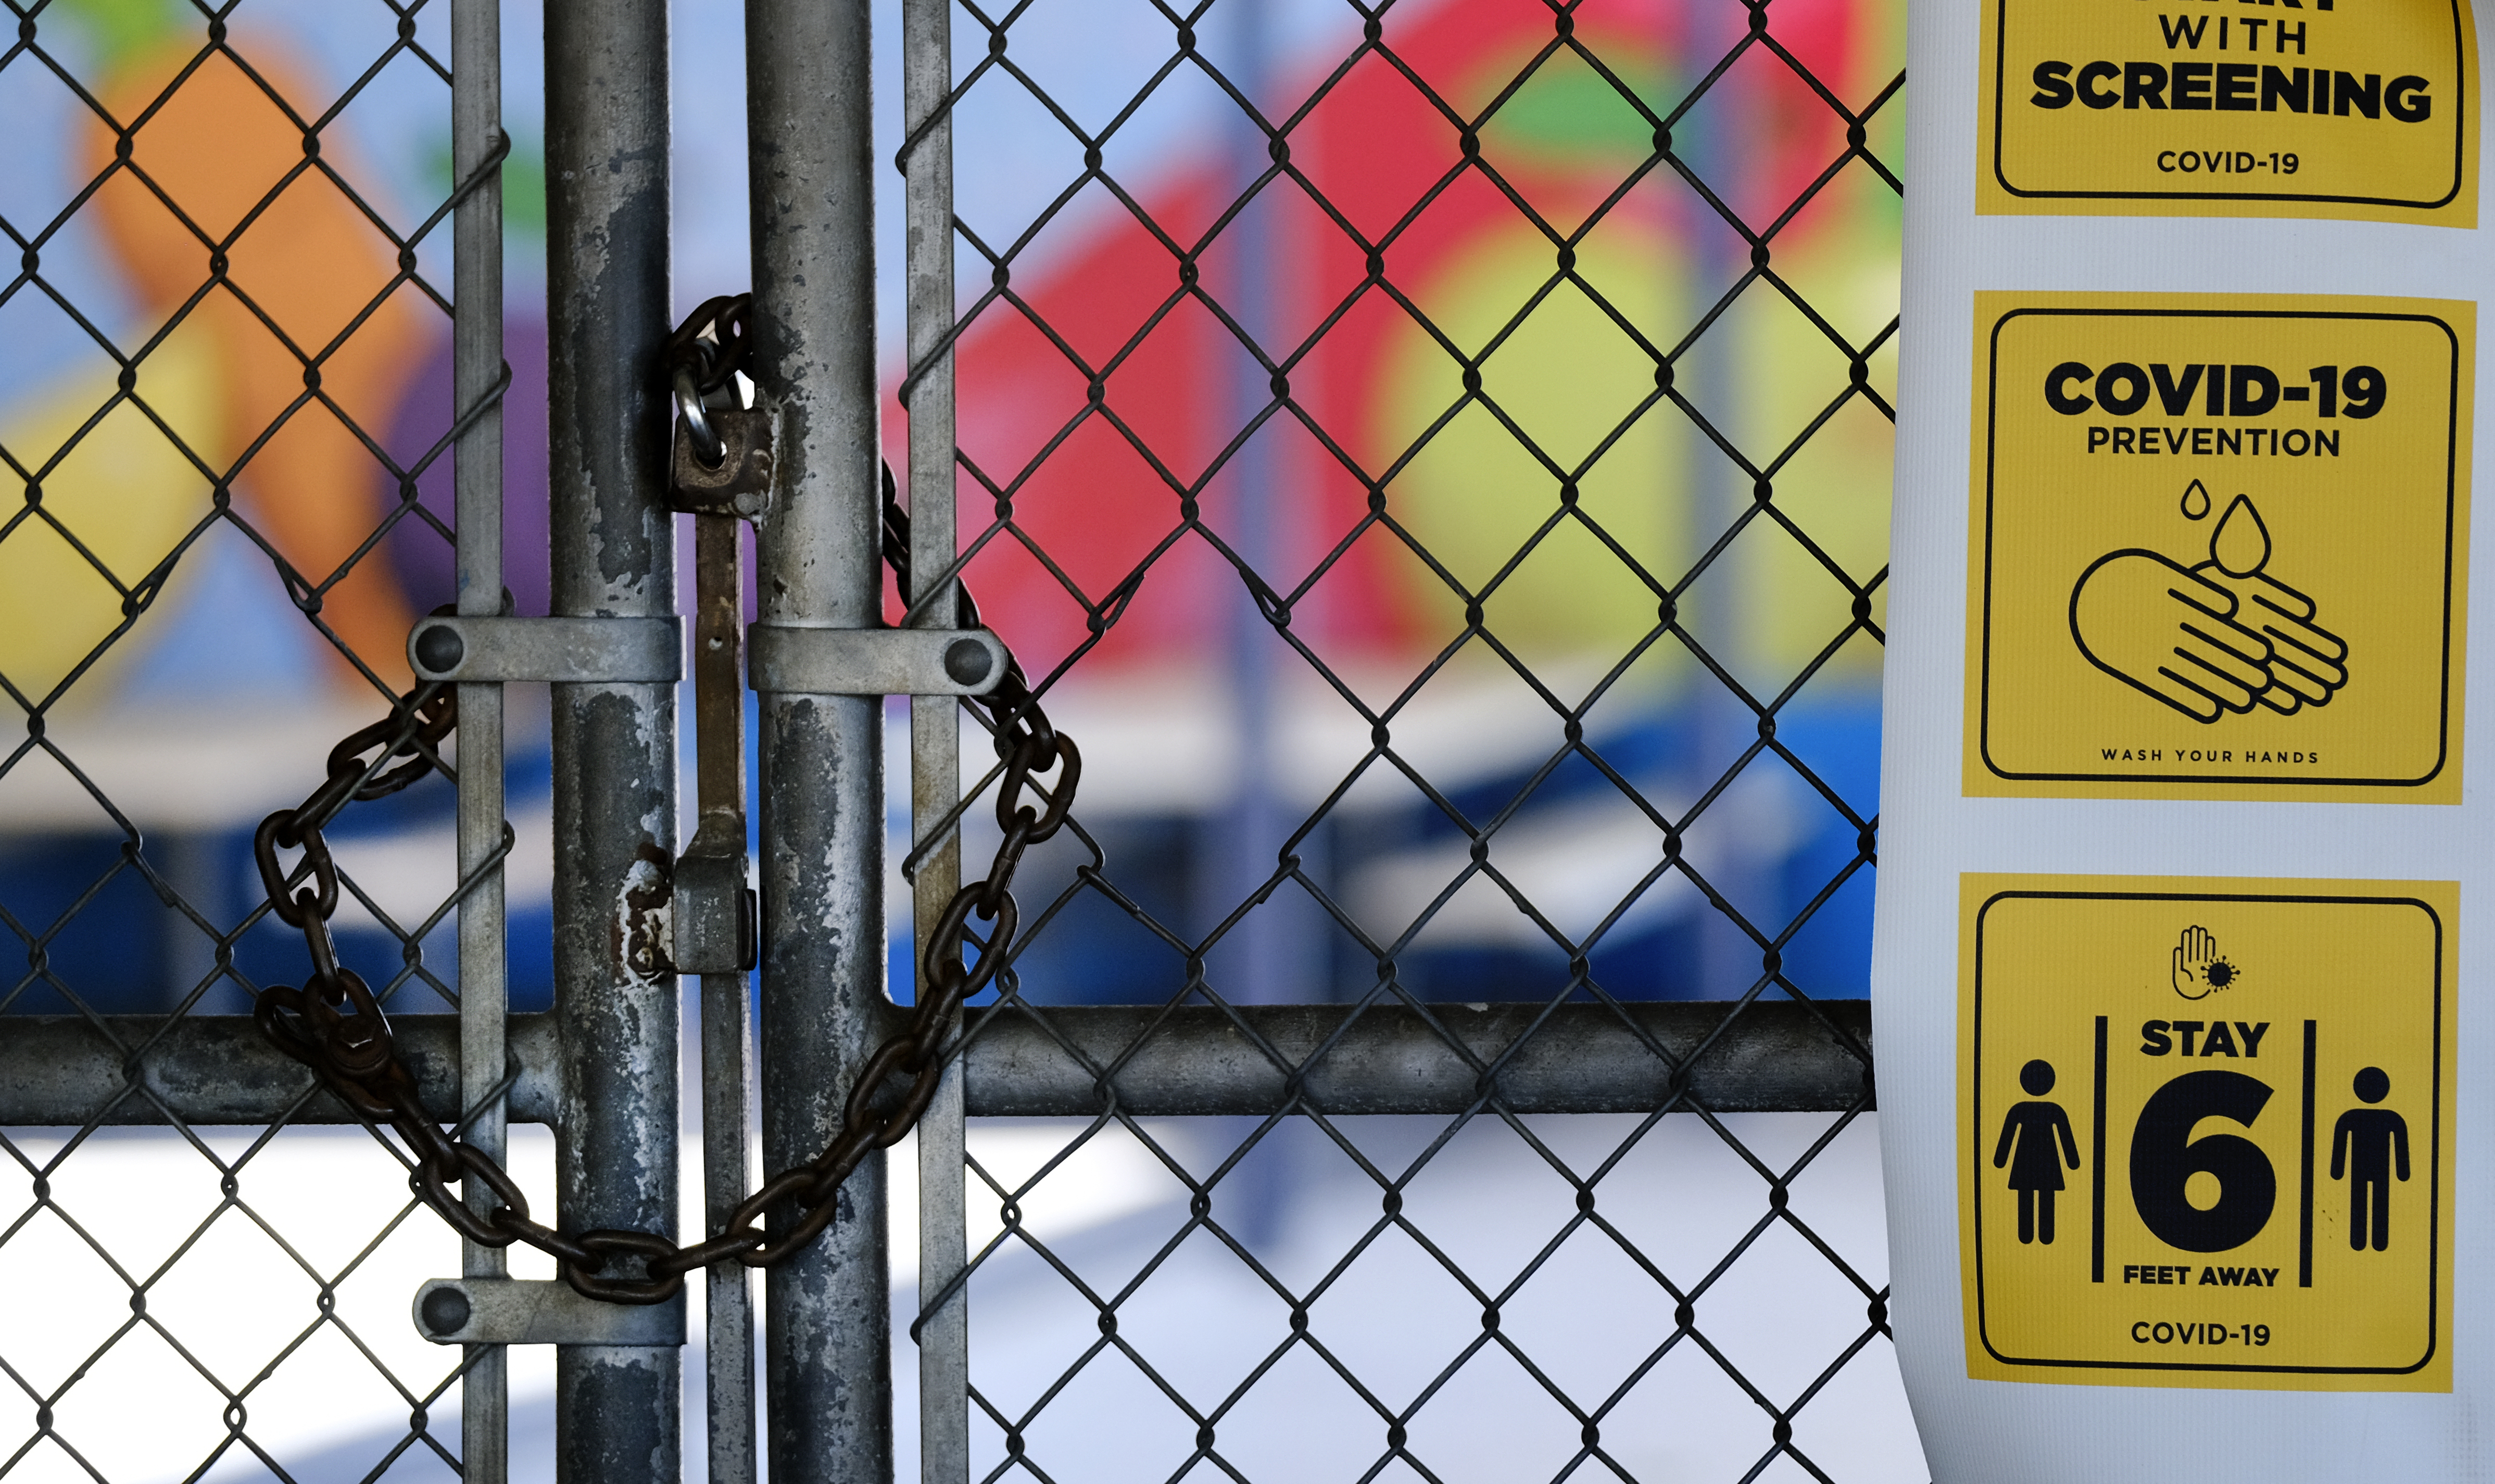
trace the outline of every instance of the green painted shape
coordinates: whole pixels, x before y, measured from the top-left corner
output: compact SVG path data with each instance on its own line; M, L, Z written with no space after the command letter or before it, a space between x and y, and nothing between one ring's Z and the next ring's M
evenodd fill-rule
M178 0L56 0L45 15L64 16L87 35L103 71L111 72L130 58L183 29L186 21L205 25L198 12L178 4Z

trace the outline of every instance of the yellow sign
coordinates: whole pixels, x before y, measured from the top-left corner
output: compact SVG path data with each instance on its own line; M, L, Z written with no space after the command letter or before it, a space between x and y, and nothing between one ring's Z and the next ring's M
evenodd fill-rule
M1968 1372L1973 1378L2165 1386L2449 1391L2452 1228L2446 1142L2451 1098L2456 884L1964 876L1960 973L1960 1229Z
M2476 72L2472 10L2461 0L2261 1L2259 11L2196 0L1988 0L1984 15L1978 211L1987 213L2323 217L2428 223L2473 228L2477 224Z
M1964 785L1968 795L2458 803L2474 306L2463 302L2326 297L1978 293Z

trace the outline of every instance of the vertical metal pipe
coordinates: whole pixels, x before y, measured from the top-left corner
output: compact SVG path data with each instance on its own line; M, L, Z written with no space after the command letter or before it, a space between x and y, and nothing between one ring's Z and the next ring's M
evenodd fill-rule
M754 308L752 368L763 405L778 414L774 503L757 530L760 619L765 625L864 627L878 621L878 511L868 0L748 0L747 28ZM768 692L760 699L760 1093L765 1167L782 1169L814 1158L837 1130L846 1091L870 1053L883 980L881 702L864 697ZM816 1245L770 1271L766 1286L767 1469L775 1484L885 1484L892 1472L884 1159L872 1155L840 1191L835 1223ZM769 1218L776 1236L794 1214L786 1203Z
M1207 934L1267 885L1289 851L1294 829L1279 778L1288 698L1278 666L1289 652L1243 576L1223 608L1230 730L1239 744L1234 795L1198 836L1209 856L1200 876L1210 899L1199 908L1196 931ZM1207 954L1210 986L1231 1004L1276 1004L1325 998L1326 932L1310 897L1287 882L1248 911ZM1290 590L1296 511L1286 413L1277 413L1232 457L1221 532L1257 577L1279 591ZM1289 183L1277 178L1224 228L1231 267L1217 292L1263 358L1279 363L1289 352L1283 342L1286 241L1280 204ZM1222 1220L1252 1243L1268 1243L1278 1229L1291 1182L1288 1139L1271 1136L1223 1179ZM1231 0L1229 76L1256 112L1271 117L1277 22L1270 0ZM1229 413L1240 426L1263 413L1274 399L1272 378L1261 363L1224 347L1226 364L1234 368ZM1268 138L1252 115L1242 119L1230 188L1245 196L1273 167ZM1250 1137L1262 1120L1241 1117L1217 1136L1231 1142Z
M1210 932L1273 877L1292 831L1276 785L1283 713L1275 659L1283 648L1244 577L1222 609L1231 730L1240 742L1234 795L1203 833L1211 859L1202 873L1209 899L1198 909L1197 931ZM1305 894L1288 886L1248 913L1209 954L1211 985L1230 1003L1267 1004L1312 997L1300 960L1326 940L1308 918ZM1288 453L1278 415L1237 451L1228 467L1221 530L1234 551L1261 579L1285 591L1291 584L1281 569L1290 552ZM1219 288L1222 303L1267 359L1280 359L1280 189L1269 186L1227 226L1224 252L1233 265ZM1261 111L1270 101L1274 22L1267 0L1233 0L1229 16L1232 48L1223 68L1249 104ZM1273 401L1272 376L1243 350L1224 345L1222 364L1233 368L1228 425L1246 425ZM1239 121L1239 156L1231 163L1230 189L1244 196L1273 166L1267 138L1251 115ZM1261 1183L1278 1145L1242 1174ZM1269 1191L1250 1198L1257 1213L1270 1210Z
M696 516L694 663L697 732L697 803L704 831L713 831L742 857L747 836L743 636L744 560L741 522L729 516ZM719 1232L751 1190L748 1148L752 1075L748 977L740 973L704 973L700 984L701 1085L706 1232ZM756 1477L752 1272L737 1262L711 1267L706 1276L706 1439L709 1484L753 1484Z
M501 179L498 168L476 180L453 212L454 409L480 409L454 444L457 607L462 616L491 616L501 612L503 591L502 509L503 265ZM457 911L461 1105L474 1109L500 1078L506 1064L505 876L499 867L476 884ZM502 150L499 0L454 0L451 9L453 179L468 184ZM463 882L500 847L505 820L502 687L488 682L458 686L456 852ZM503 1347L470 1347L462 1388L462 1475L473 1484L504 1484L508 1477L508 1354ZM466 1135L471 1143L499 1163L507 1152L505 1110L499 1105L478 1114ZM463 1241L463 1275L496 1279L508 1273L505 1250ZM468 1198L480 1213L493 1204L490 1193L477 1188Z
M1737 781L1709 807L1717 850L1699 866L1714 890L1756 927L1771 936L1780 927L1768 863L1741 812L1754 806L1754 793ZM1702 177L1749 184L1755 102L1743 84L1747 70L1736 67L1710 89L1710 120L1680 148ZM1676 383L1739 445L1743 442L1739 308L1683 356ZM1697 631L1721 665L1738 677L1755 673L1748 652L1750 590L1742 582L1743 553L1736 546L1719 555L1698 585ZM1759 741L1757 714L1718 680L1697 673L1691 716L1700 789L1712 788ZM1694 557L1713 545L1753 503L1750 482L1710 439L1690 426L1687 436ZM1745 994L1764 973L1759 944L1740 923L1710 902L1699 914L1697 981L1701 997L1730 999ZM1702 201L1691 201L1697 314L1740 280L1750 260L1735 230ZM1728 7L1694 10L1697 55L1717 58L1739 45L1748 18ZM1758 193L1737 188L1728 197L1737 210L1748 208Z
M923 577L944 571L956 554L954 357L948 342L955 317L949 0L903 0L904 136L916 140L906 160L908 346L912 385L908 401L911 570ZM920 1463L922 1484L967 1484L969 1476L968 1294L955 1292L939 1311L927 1308L967 1267L965 1146L967 1130L959 1063L950 1068L918 1127ZM961 704L949 697L915 697L911 703L911 809L914 850L925 844L924 833L948 814L960 796ZM915 962L923 966L927 940L960 883L961 844L957 827L945 843L923 857L914 884ZM955 621L950 592L926 605L918 622L941 628Z
M673 531L664 495L669 416L660 354L669 327L667 13L664 0L550 0L545 9L553 613L559 616L660 617L676 611ZM557 1166L562 1228L569 1232L610 1227L677 1236L679 998L662 952L677 823L675 687L640 684L560 684L553 687L556 1015L564 1046ZM680 1350L670 1348L564 1347L557 1356L557 1478L570 1484L674 1484L680 1473Z

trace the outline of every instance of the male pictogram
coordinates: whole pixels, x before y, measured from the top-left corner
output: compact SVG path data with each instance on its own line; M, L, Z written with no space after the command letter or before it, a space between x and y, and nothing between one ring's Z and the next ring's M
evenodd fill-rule
M2075 1170L2081 1164L2070 1121L2060 1105L2040 1100L2055 1085L2055 1072L2048 1062L2037 1058L2023 1066L2018 1080L2030 1097L2008 1109L1993 1159L1995 1168L2010 1166L2009 1185L2019 1196L2018 1240L2023 1244L2054 1242L2054 1194L2062 1189L2064 1162Z
M2397 1112L2374 1106L2389 1093L2389 1076L2378 1067L2368 1067L2356 1074L2352 1090L2366 1106L2347 1110L2337 1119L2332 1137L2331 1178L2351 1180L2349 1229L2351 1248L2361 1252L2369 1246L2376 1251L2388 1250L2389 1183L2393 1176L2405 1183L2410 1177L2409 1142L2405 1121Z

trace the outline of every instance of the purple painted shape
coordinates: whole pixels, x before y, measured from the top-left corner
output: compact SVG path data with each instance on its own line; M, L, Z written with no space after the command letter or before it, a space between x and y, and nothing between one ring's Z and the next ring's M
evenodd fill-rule
M549 574L547 334L541 318L514 316L507 318L505 355L513 376L504 401L505 579L520 614L542 615L548 611ZM454 419L451 346L447 336L431 349L391 421L385 446L402 468L411 467L447 435ZM421 614L453 600L456 577L453 548L428 522L411 512L395 526L382 546L416 613ZM418 503L447 527L453 525L454 497L451 455L447 449L416 477Z

